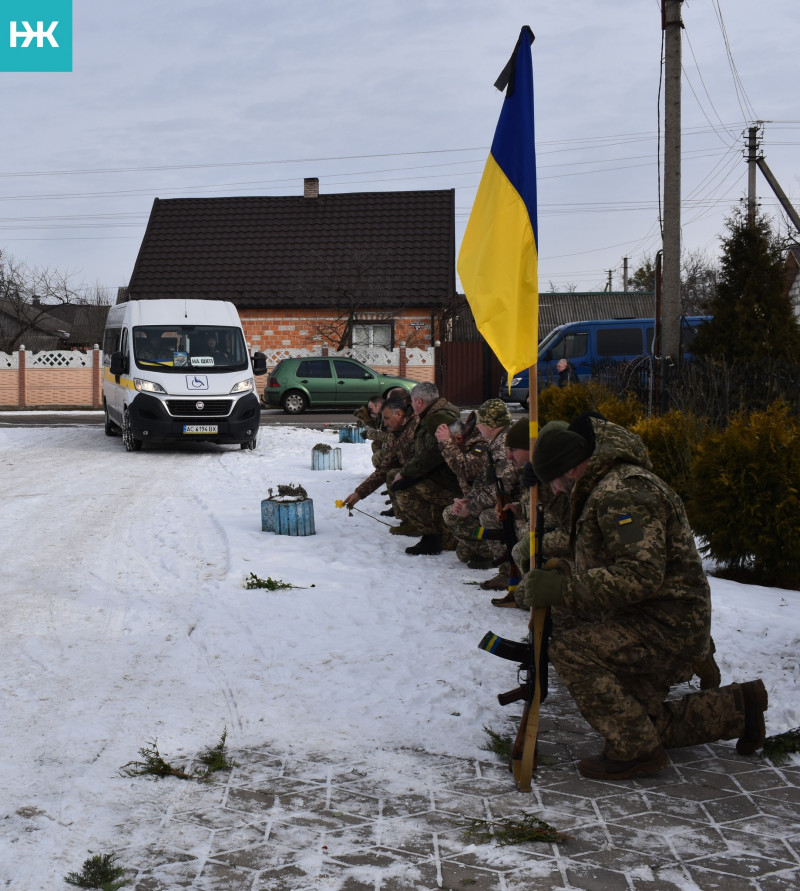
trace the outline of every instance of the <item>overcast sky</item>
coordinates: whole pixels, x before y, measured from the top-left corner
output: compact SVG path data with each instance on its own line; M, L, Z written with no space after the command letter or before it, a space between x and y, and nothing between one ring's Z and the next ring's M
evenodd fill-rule
M301 195L303 177L318 176L322 192L455 188L457 246L461 239L503 102L494 81L513 50L521 25L532 26L539 191L540 288L602 289L612 269L614 287L621 287L623 256L634 266L659 248L659 85L662 44L660 0L564 0L544 4L478 0L279 0L136 0L75 0L73 73L1 73L5 130L0 168L0 248L20 261L73 273L75 281L115 288L128 282L154 198L242 195ZM796 206L800 205L800 111L797 107L798 5L790 0L687 0L683 5L683 247L717 256L724 219L745 195L747 183L743 133L753 120L765 120L763 148L767 162ZM757 190L764 210L784 218L760 172Z

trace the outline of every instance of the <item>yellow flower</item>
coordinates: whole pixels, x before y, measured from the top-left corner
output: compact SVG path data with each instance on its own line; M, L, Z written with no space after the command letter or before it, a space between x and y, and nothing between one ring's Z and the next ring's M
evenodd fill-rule
M343 508L344 506L344 501L339 499L338 498L335 502L335 507L338 508Z

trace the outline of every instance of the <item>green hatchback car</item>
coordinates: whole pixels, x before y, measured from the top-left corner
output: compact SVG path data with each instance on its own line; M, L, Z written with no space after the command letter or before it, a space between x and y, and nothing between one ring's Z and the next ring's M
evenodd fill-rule
M384 396L394 387L402 387L410 391L419 381L383 374L352 358L328 357L298 357L281 360L269 375L262 399L271 407L280 407L288 414L299 414L310 408L355 408L366 403L374 394Z

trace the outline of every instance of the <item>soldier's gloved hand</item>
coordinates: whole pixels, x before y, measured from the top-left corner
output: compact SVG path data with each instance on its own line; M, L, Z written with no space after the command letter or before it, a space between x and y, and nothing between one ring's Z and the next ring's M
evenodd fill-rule
M525 581L525 589L524 602L527 607L534 607L538 608L563 605L565 601L564 590L566 579L560 572L547 570L534 569L528 575Z
M539 481L535 473L531 462L529 461L525 463L522 469L520 479L521 485L526 488L532 488L537 485L538 485Z

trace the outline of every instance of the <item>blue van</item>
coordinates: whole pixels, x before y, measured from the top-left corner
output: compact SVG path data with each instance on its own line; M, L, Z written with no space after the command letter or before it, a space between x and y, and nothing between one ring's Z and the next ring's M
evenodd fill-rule
M558 382L557 362L563 357L568 360L580 382L590 381L594 367L600 363L631 361L641 356L653 356L654 318L633 319L613 319L572 322L557 326L540 342L538 356L538 369L539 389ZM505 375L500 380L499 397L508 403L518 402L527 410L529 389L529 372L527 368L512 378L510 390ZM685 358L691 355L691 342L700 326L709 320L709 316L682 317L681 330L681 346Z

